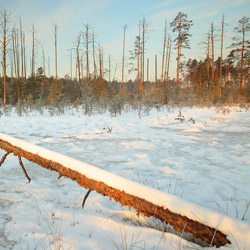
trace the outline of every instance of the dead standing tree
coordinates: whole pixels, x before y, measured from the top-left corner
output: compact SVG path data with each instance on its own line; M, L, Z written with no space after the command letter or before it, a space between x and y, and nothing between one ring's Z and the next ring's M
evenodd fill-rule
M123 92L124 75L124 69L125 55L125 35L127 27L127 25L124 25L124 26L123 30L124 28L123 41L123 49L122 64L122 76L121 89Z
M36 41L37 43L36 37L36 33L35 28L33 23L32 25L32 32L31 30L32 36L32 52L31 67L31 76L32 78L35 77L35 55Z
M92 38L92 49L93 61L94 75L94 80L97 76L97 69L95 55L95 34L93 29Z
M6 71L7 65L6 65L7 47L11 40L10 36L8 34L9 29L8 28L8 23L10 20L10 12L9 14L5 9L0 12L0 23L2 36L1 45L3 60L3 68L4 86L4 90L3 103L4 109L6 106Z
M77 63L76 67L78 72L79 88L79 92L81 88L81 69L80 65L81 67L80 60L80 45L81 39L81 35L80 33L77 40L76 51L76 57Z
M149 28L150 24L146 21L145 17L143 15L142 24L141 22L142 31L141 52L141 57L142 55L141 62L141 90L142 98L144 95L144 74L145 62L144 57L145 59L145 45L149 37L148 36Z
M211 42L212 58L212 68L211 77L212 87L213 89L215 85L214 80L214 30L213 21L211 24L211 34L210 36Z
M20 38L21 54L21 73L22 83L24 79L24 34L22 30L22 22L20 17L19 17L20 33Z
M175 18L170 24L174 33L177 33L177 35L173 42L175 43L175 47L177 50L177 59L176 57L177 63L177 71L176 84L178 88L179 82L180 60L180 59L182 55L180 51L184 48L190 49L189 41L189 37L191 37L190 30L190 29L193 24L192 20L188 20L187 18L187 14L180 12L179 12Z
M219 96L221 96L222 82L222 69L223 53L223 46L224 30L224 16L223 14L222 20L221 35L221 49L220 64L220 72L219 87Z
M89 36L89 30L90 28L88 22L87 24L83 24L85 29L85 30L86 31L82 32L83 40L85 47L86 63L86 82L88 88L89 82L89 45L91 42L91 40Z
M165 69L164 65L166 65L165 62L165 52L166 48L167 36L167 20L165 20L164 32L163 45L162 60L162 65L161 80L161 85L162 87L164 82L165 76L166 69L164 72L164 67ZM167 64L167 59L166 61ZM167 54L166 57L167 58Z
M20 105L21 91L20 73L20 63L19 38L19 33L18 28L14 27L12 30L12 50L14 63L15 71L15 76L17 87L17 97L18 105Z
M170 34L168 38L168 43L166 55L165 69L164 72L164 79L163 79L165 83L164 88L164 95L166 95L167 88L168 84L169 72L170 63L171 53L171 39Z
M58 98L58 89L57 76L58 78L57 69L57 31L58 27L57 24L55 24L53 25L54 31L54 39L55 39L54 41L55 45L54 43L55 47L55 97L57 101Z

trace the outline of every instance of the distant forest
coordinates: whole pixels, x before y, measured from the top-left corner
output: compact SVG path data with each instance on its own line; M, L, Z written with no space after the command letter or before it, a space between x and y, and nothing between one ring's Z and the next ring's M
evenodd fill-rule
M32 42L30 47L26 48L26 40L21 18L19 23L11 26L11 14L6 10L1 10L0 15L0 47L2 71L0 78L0 107L10 106L41 105L45 106L54 105L85 105L92 108L95 104L110 105L115 109L119 109L127 104L135 105L140 104L152 106L169 104L170 105L184 105L188 106L199 105L209 105L225 104L230 105L234 104L249 105L250 101L250 42L247 35L250 30L249 18L244 17L235 24L230 51L226 56L222 55L225 49L223 45L225 21L223 16L221 20L220 29L216 31L217 38L220 42L220 57L215 58L215 29L212 22L205 38L201 43L206 53L205 59L191 59L185 60L183 49L190 49L190 29L194 22L188 19L187 14L179 12L169 24L165 23L164 32L162 42L161 55L155 58L153 65L155 74L154 81L149 81L149 61L144 57L149 37L149 24L144 16L139 22L138 34L135 38L133 51L129 51L129 71L136 76L133 80L125 81L125 56L126 36L127 25L124 25L122 50L123 54L121 61L121 80L118 81L115 77L116 68L111 70L112 59L111 55L105 55L109 62L104 63L103 47L96 44L94 29L88 24L84 24L83 28L70 51L70 75L66 75L62 78L58 77L57 70L57 36L58 28L55 23L53 27L54 35L54 53L51 57L55 60L55 75L50 75L50 58L45 58L43 47L37 40L35 26L32 24ZM170 61L176 64L176 77L169 79ZM42 46L42 66L36 67L38 59L37 46ZM172 59L173 54L178 56ZM28 53L32 56L27 58Z

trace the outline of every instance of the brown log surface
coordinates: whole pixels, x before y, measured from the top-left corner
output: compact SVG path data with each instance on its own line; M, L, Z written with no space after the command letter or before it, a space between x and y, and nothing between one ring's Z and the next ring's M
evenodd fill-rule
M26 158L26 159L52 171L56 171L61 175L70 178L84 188L91 190L95 190L96 192L109 197L124 206L132 207L139 213L141 213L148 217L152 216L172 226L174 230L182 234L184 233L192 235L196 240L201 242L206 245L212 245L218 247L231 243L223 232L220 231L203 224L201 222L192 220L185 216L181 215L169 210L169 209L158 206L144 199L128 194L121 190L111 187L104 183L91 179L84 175L76 171L66 167L59 163L43 158L36 154L31 153L20 148L12 145L8 142L0 139L0 148L17 156Z

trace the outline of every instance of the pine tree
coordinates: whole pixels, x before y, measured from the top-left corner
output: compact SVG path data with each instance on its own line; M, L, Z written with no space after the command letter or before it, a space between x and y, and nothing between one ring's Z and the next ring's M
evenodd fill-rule
M190 29L193 24L192 20L188 20L187 18L187 14L180 12L179 12L175 18L170 24L174 33L177 33L177 35L173 42L175 43L175 47L177 50L177 74L176 81L177 87L179 84L179 79L180 63L180 59L182 55L180 51L184 48L190 49L189 41L189 37L191 37L190 30Z

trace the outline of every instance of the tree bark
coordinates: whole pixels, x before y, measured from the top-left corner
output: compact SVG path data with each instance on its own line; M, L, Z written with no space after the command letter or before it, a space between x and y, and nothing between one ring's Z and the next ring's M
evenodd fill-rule
M221 38L221 50L220 65L220 83L219 92L219 96L221 96L222 84L222 69L223 53L223 44L224 28L224 15L223 15L222 19L222 23Z
M125 55L125 36L127 25L124 25L124 29L123 42L123 49L122 64L122 75L121 88L123 92L124 75L124 69Z
M211 28L211 41L212 57L212 79L211 77L212 84L213 89L214 87L214 30L213 23L212 21Z

